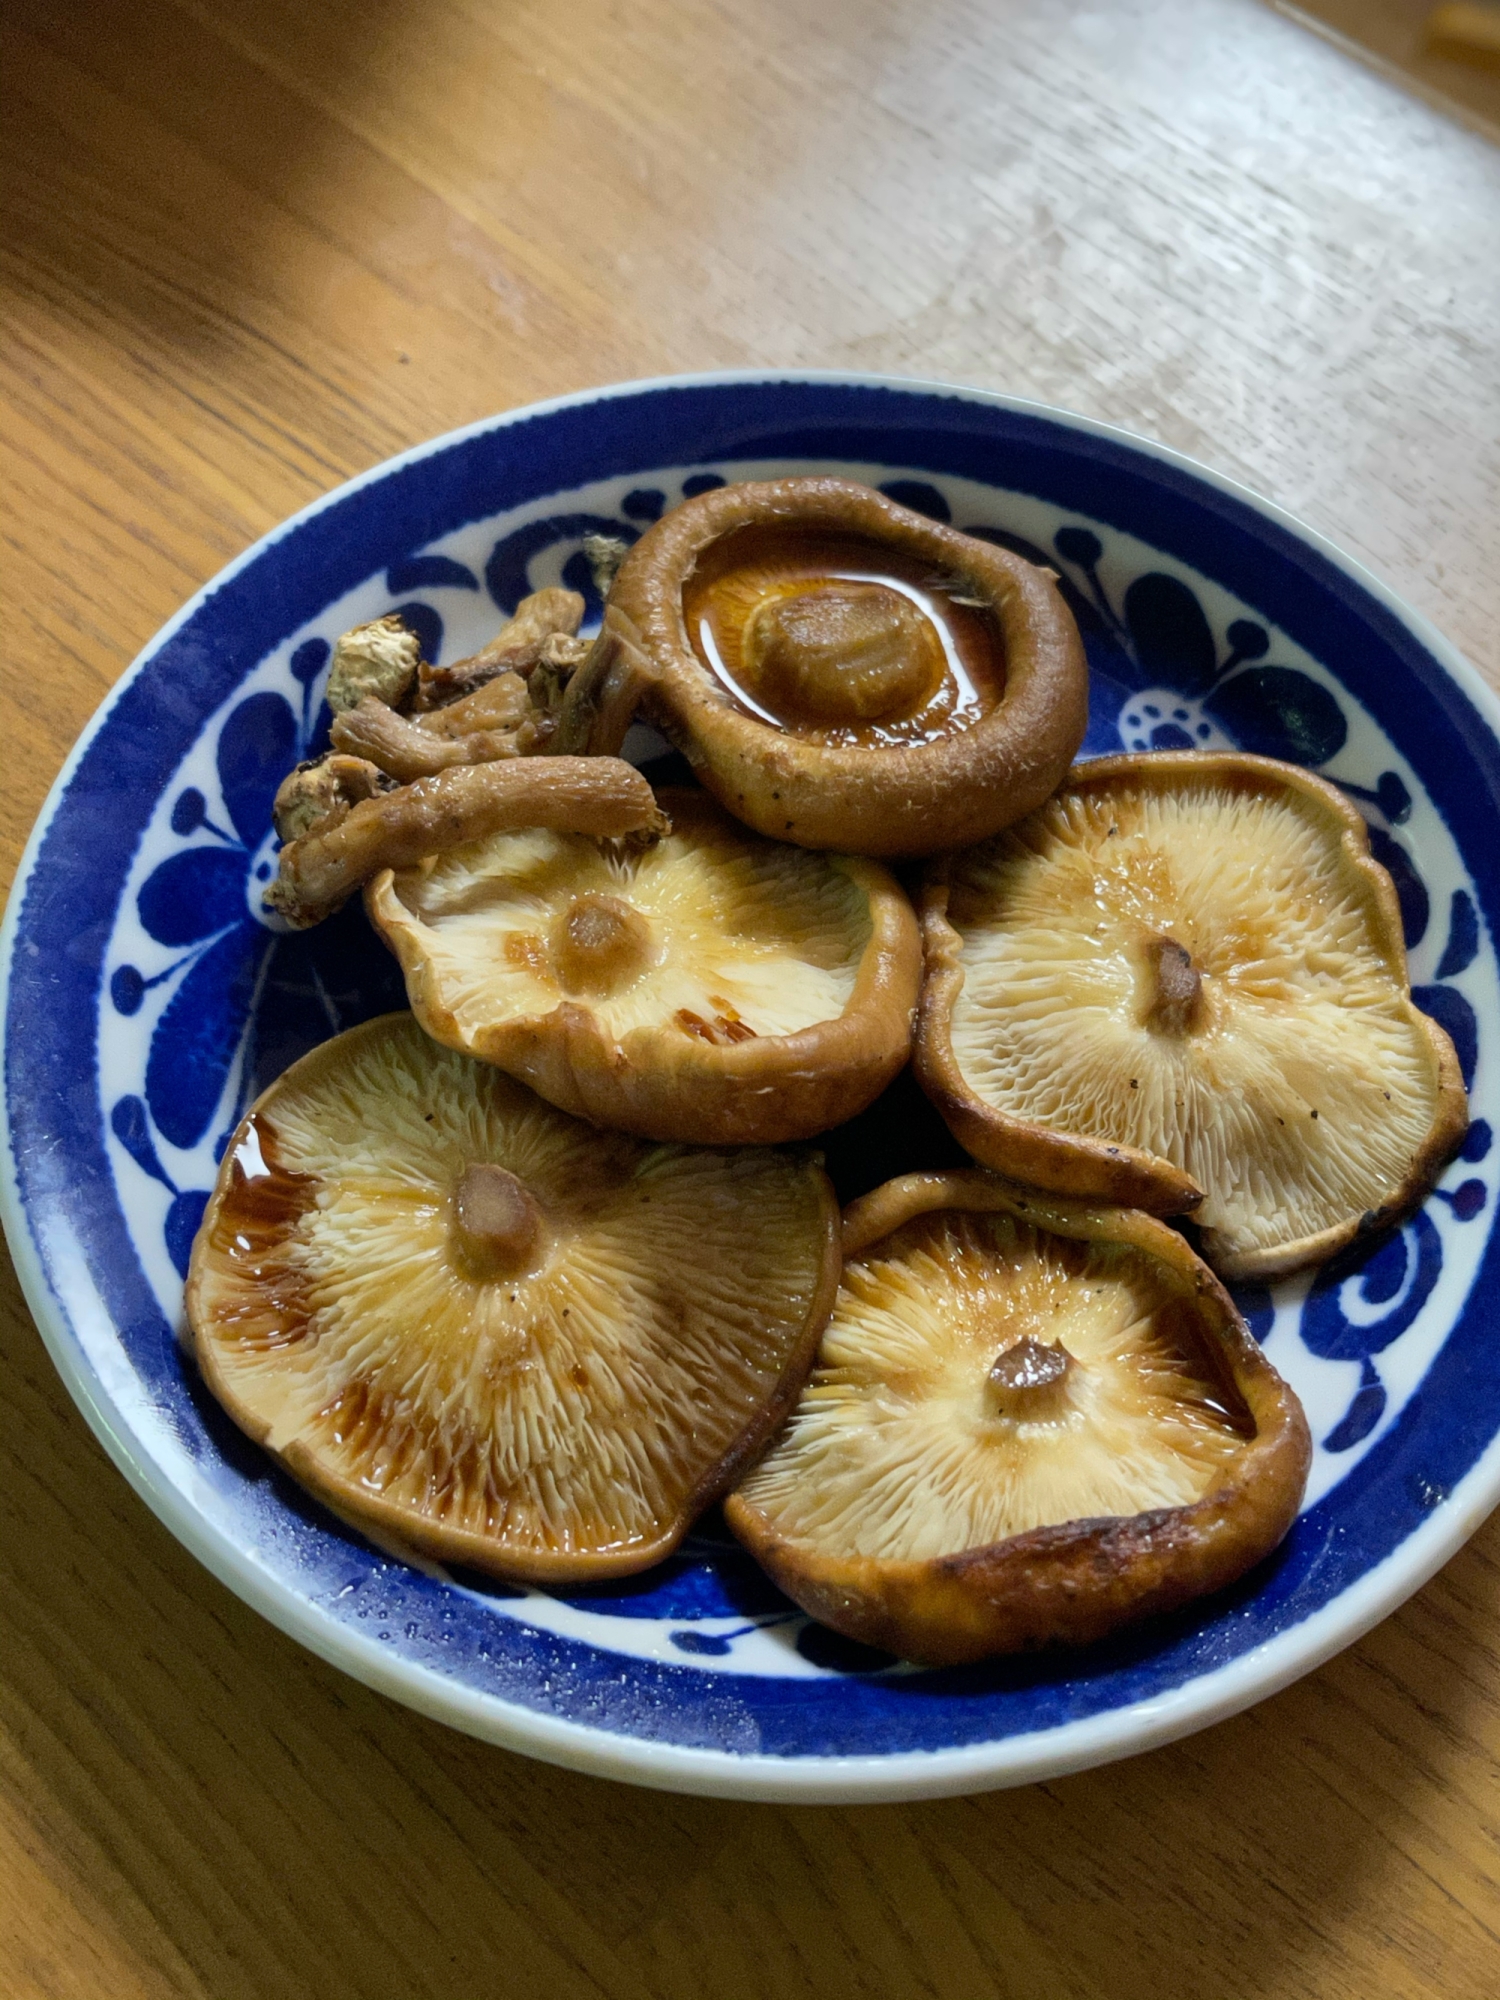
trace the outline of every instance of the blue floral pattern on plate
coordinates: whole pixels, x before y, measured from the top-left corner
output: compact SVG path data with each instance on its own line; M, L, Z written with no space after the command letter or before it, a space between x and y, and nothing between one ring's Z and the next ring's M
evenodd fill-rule
M116 787L139 775L148 807L127 851L66 822L88 755L56 811L72 848L39 851L12 946L6 1092L27 1220L66 1332L49 1336L76 1383L107 1382L112 1419L152 1468L147 1491L196 1545L312 1645L483 1732L547 1748L536 1729L562 1725L549 1754L641 1772L680 1752L730 1760L977 1756L989 1772L1020 1769L1001 1746L1182 1699L1258 1647L1291 1641L1435 1511L1495 1430L1447 1386L1454 1365L1474 1374L1466 1302L1488 1262L1497 1173L1486 1039L1498 1010L1491 923L1498 896L1456 761L1489 741L1477 721L1453 744L1436 721L1449 685L1403 628L1300 541L1172 463L1036 412L908 390L781 382L643 390L482 429L381 474L289 530L215 591L160 650L122 695L95 739ZM1413 1222L1355 1260L1240 1300L1253 1327L1306 1400L1320 1444L1306 1511L1283 1555L1227 1599L1072 1659L924 1675L835 1639L790 1608L711 1517L670 1564L626 1584L565 1597L392 1562L334 1522L233 1431L172 1345L186 1252L227 1135L251 1097L303 1049L403 999L398 975L355 908L315 932L292 936L267 917L259 899L273 861L269 802L285 769L325 740L321 694L332 638L355 621L400 608L437 658L471 650L527 589L563 580L593 594L580 541L597 530L632 538L680 497L734 477L835 467L1056 569L1090 656L1093 713L1086 751L1220 743L1294 758L1322 771L1358 802L1399 889L1419 1000L1455 1035L1479 1113L1463 1157ZM97 972L63 991L55 1022L17 1024L28 938L47 932L46 884L76 856L100 878ZM83 1006L93 1021L94 1132L76 1094L50 1099L34 1083ZM95 1208L66 1205L39 1173L46 1119L77 1158L97 1148ZM1408 691L1399 699L1349 645L1352 633L1383 660ZM183 717L169 758L158 747L161 713Z

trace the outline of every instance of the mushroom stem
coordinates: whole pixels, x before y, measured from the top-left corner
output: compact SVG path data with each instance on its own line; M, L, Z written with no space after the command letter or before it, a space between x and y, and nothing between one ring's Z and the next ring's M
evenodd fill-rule
M542 1228L542 1211L528 1189L512 1172L492 1163L472 1163L463 1171L454 1193L454 1217L457 1236L468 1261L485 1277L515 1276L528 1266Z
M649 925L636 909L616 896L591 892L576 896L552 928L550 944L553 964L563 986L572 992L606 995L642 970L652 956L652 937Z
M265 900L300 928L323 920L364 882L385 868L398 869L498 832L530 827L553 828L605 838L666 827L648 783L632 765L603 756L583 758L518 758L452 768L356 806L327 835L316 831L281 848L278 875Z
M1159 937L1147 946L1151 991L1145 1017L1146 1025L1163 1034L1183 1036L1198 1024L1201 1013L1202 979L1186 949L1170 937Z
M1019 1418L1038 1418L1056 1401L1056 1393L1067 1380L1075 1360L1061 1344L1047 1344L1027 1335L1003 1350L993 1363L986 1378L990 1403L997 1414Z

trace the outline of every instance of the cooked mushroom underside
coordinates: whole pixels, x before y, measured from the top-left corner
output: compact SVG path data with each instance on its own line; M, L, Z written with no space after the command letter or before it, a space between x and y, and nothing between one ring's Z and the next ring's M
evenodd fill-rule
M832 1556L924 1561L990 1545L1035 1527L1191 1504L1214 1486L1246 1441L1181 1335L1181 1288L1170 1289L1151 1260L1130 1247L1067 1241L1009 1217L939 1213L909 1225L849 1264L813 1375L780 1442L739 1488L739 1499L762 1513L776 1534ZM1066 1367L1000 1408L991 1378L996 1362L1026 1341L1038 1363L1061 1347Z
M434 1045L406 1018L272 1101L240 1148L272 1169L211 1212L189 1298L204 1369L239 1419L320 1491L408 1528L420 1546L454 1534L484 1538L467 1556L519 1574L548 1574L548 1559L664 1554L717 1466L773 1405L790 1362L804 1349L826 1278L829 1210L821 1175L790 1155L654 1148L578 1125L499 1073ZM472 1261L459 1196L474 1193L476 1166L513 1176L541 1221L519 1271L489 1275Z
M566 997L584 999L609 1037L677 1023L693 1033L781 1036L840 1016L849 1002L872 929L867 897L851 876L826 857L757 841L702 814L645 850L631 853L567 834L522 831L475 844L394 878L395 897L417 928L434 988L467 1034L494 1023L550 1014ZM602 951L597 977L567 932L592 912L598 919L621 909L638 920L638 946L614 977Z
M992 1108L1057 1131L1131 1145L1182 1167L1206 1192L1198 1220L1233 1252L1312 1235L1381 1204L1403 1184L1434 1123L1440 1086L1431 1040L1371 922L1369 901L1339 843L1298 798L1226 793L1209 785L1168 792L1117 785L1060 796L1029 821L956 862L947 917L962 938L964 986L952 1012L952 1051L967 1085ZM1162 951L1179 946L1199 984L1190 1000L1162 1001Z

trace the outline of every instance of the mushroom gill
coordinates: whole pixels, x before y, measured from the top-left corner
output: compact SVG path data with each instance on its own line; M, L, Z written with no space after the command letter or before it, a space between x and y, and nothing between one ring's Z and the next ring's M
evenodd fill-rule
M366 893L369 913L402 962L414 1011L431 1034L520 1076L549 1101L610 1128L696 1143L763 1143L811 1136L863 1109L906 1061L920 972L916 919L899 885L872 861L812 853L755 838L698 792L663 792L673 829L645 849L542 830L503 834L378 878Z
M836 1216L826 1178L812 1160L768 1151L696 1152L601 1134L557 1112L500 1072L437 1046L406 1015L385 1017L337 1038L294 1066L259 1101L233 1138L194 1250L186 1297L204 1378L238 1423L353 1521L437 1557L528 1580L581 1580L642 1569L669 1553L693 1518L753 1456L795 1394L830 1305L837 1274Z
M1311 1453L1300 1409L1248 1335L1226 1294L1178 1236L1146 1215L1047 1200L973 1170L892 1182L847 1212L845 1274L814 1370L783 1436L731 1497L726 1518L784 1590L817 1617L849 1635L920 1661L951 1662L1054 1640L1081 1641L1229 1582L1276 1544L1294 1517Z
M1058 1192L1128 1202L1163 1214L1193 1208L1209 1261L1233 1276L1270 1276L1328 1256L1359 1232L1390 1221L1422 1197L1457 1145L1467 1118L1461 1081L1449 1038L1411 1002L1397 902L1388 875L1370 858L1363 820L1332 786L1292 767L1242 755L1189 753L1115 758L1078 766L1054 798L1019 826L934 868L923 896L927 972L917 1050L918 1075L960 1139L980 1160Z

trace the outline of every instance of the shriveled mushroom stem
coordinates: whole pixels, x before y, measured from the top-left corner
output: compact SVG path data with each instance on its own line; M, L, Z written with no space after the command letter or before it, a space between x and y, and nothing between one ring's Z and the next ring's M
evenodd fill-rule
M507 1169L488 1162L468 1165L454 1190L454 1226L464 1256L478 1274L488 1277L516 1276L529 1266L543 1227L542 1210L523 1182Z
M1168 936L1151 941L1147 953L1150 971L1151 989L1145 1018L1148 1026L1163 1034L1183 1036L1197 1025L1201 1016L1202 979L1186 949Z
M331 753L298 765L281 784L273 801L272 817L279 839L288 843L320 828L326 831L344 817L353 806L392 788L394 781L373 762L357 756Z
M554 754L614 754L620 747L650 680L634 629L623 619L612 620L602 628L587 659L572 676L563 698L557 731L550 746Z
M604 837L666 830L648 781L632 766L608 757L551 757L488 763L448 770L357 806L327 835L316 832L281 849L279 874L265 900L299 927L314 924L333 912L365 881L384 869L410 866L424 858L507 830L538 828Z
M1001 1352L987 1373L989 1403L998 1413L1018 1418L1038 1418L1052 1408L1075 1363L1073 1358L1061 1344L1047 1344L1027 1335Z
M597 893L576 896L552 928L551 961L567 990L600 996L611 992L642 970L652 956L653 940L649 926L641 913L618 897Z
M352 710L335 718L330 735L337 749L368 760L404 784L457 767L521 755L526 746L515 726L479 728L463 734L437 734L398 714L369 697Z
M579 593L554 585L525 597L510 620L480 652L444 668L423 664L420 670L416 705L419 710L438 708L506 671L525 673L538 662L547 639L554 634L576 635L584 610L584 599Z
M533 709L527 681L518 672L505 672L482 685L473 692L442 708L414 717L413 725L425 734L440 738L460 737L479 730L510 728L526 720ZM559 635L553 635L546 646L559 642ZM570 647L583 642L561 640Z

